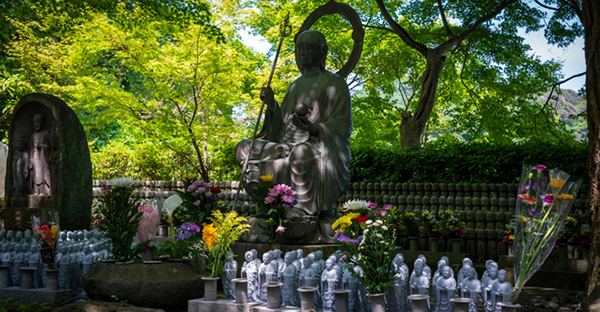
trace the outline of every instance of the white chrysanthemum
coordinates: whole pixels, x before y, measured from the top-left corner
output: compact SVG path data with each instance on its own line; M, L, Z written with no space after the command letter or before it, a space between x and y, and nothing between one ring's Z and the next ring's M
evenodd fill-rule
M383 241L380 241L381 244L385 244L385 241L381 240Z
M383 225L383 221L381 220L376 220L375 223L377 223L381 225Z
M389 229L385 226L382 226L382 228L385 232L386 231Z
M368 228L364 230L363 233L363 234L367 234L369 230Z
M379 232L378 234L377 232L376 237L383 238L383 237Z
M373 223L373 221L371 220L367 220L366 223L366 225L369 225Z
M117 178L115 179L109 180L106 185L120 187L125 187L132 186L136 181L132 179L128 178Z
M369 204L371 203L363 200L350 200L345 203L344 203L342 208L339 209L343 212L351 211L355 211L363 209L369 209Z
M380 224L376 222L371 225L377 227L380 226L378 225Z

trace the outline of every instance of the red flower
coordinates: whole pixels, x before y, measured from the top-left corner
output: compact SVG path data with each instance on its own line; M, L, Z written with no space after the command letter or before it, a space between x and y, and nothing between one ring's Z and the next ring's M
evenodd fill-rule
M368 216L360 216L362 217L357 217L355 220L360 223L366 222L369 219Z
M218 194L222 192L220 188L216 187L211 187L210 190L210 192L214 194Z
M534 196L527 194L519 194L518 197L524 202L528 204L532 205L536 203L536 199Z

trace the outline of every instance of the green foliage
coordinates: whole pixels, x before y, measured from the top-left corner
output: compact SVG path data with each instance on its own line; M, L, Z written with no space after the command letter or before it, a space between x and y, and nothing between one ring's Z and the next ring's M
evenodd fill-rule
M130 186L115 186L105 189L101 200L100 213L103 215L102 220L97 223L99 229L107 232L107 237L112 245L112 252L113 256L116 260L124 262L129 261L137 255L137 252L131 248L132 241L137 231L142 212L138 211L139 201L135 198L131 197L134 191Z
M354 148L352 152L352 160L351 167L352 181L395 182L448 182L457 183L461 182L472 183L508 183L518 181L523 163L534 164L544 163L549 169L557 167L569 174L587 179L586 167L588 143L561 144L541 142L532 143L507 144L470 143L437 144L428 145L417 151L398 150L394 148L376 147Z

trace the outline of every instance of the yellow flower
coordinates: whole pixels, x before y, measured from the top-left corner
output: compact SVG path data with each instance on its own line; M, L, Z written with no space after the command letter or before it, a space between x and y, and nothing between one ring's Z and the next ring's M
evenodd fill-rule
M512 235L509 235L509 239L512 240L514 240L514 234L510 234Z
M569 194L559 194L561 195L557 195L556 198L566 199L570 199L570 200L574 199L574 196Z
M409 218L413 218L414 217L414 213L413 212L410 212L406 213L406 216Z
M529 220L527 218L521 215L520 218L522 222L526 222Z
M589 234L590 230L588 229L584 229L580 232L580 236L581 235L585 236Z
M52 239L54 239L58 236L59 230L56 226L52 226L51 230L50 230L52 237Z
M428 211L423 211L422 216L425 217L431 214L430 213L429 211Z
M352 220L360 216L360 213L350 213L345 215L344 215L336 220L332 225L332 227L334 230L339 228L340 231L342 231L352 224Z
M261 179L265 182L271 182L273 179L273 175L271 174L267 174L269 175L263 175L258 177Z
M566 182L566 180L558 179L554 178L550 178L550 183L552 188L560 189Z
M577 223L578 221L574 218L570 216L567 216L567 221L572 223L572 225L577 225Z
M446 214L453 215L453 212L451 210L447 209L445 212Z
M196 176L197 175L192 173L190 174L185 174L181 177L185 180L193 180Z
M214 224L208 224L210 225L205 225L202 231L202 238L209 251L211 251L213 246L215 246L217 242L217 234L216 230L213 225Z

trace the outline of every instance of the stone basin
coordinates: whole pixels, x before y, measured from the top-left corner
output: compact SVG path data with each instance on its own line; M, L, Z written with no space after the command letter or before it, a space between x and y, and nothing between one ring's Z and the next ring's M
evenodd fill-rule
M111 296L116 295L118 301L128 300L126 302L137 306L160 308L187 307L188 300L202 298L204 294L204 284L201 278L201 270L186 262L164 262L160 264L145 264L141 263L125 264L103 263L98 261L90 272L82 277L83 287L92 300L115 301Z

